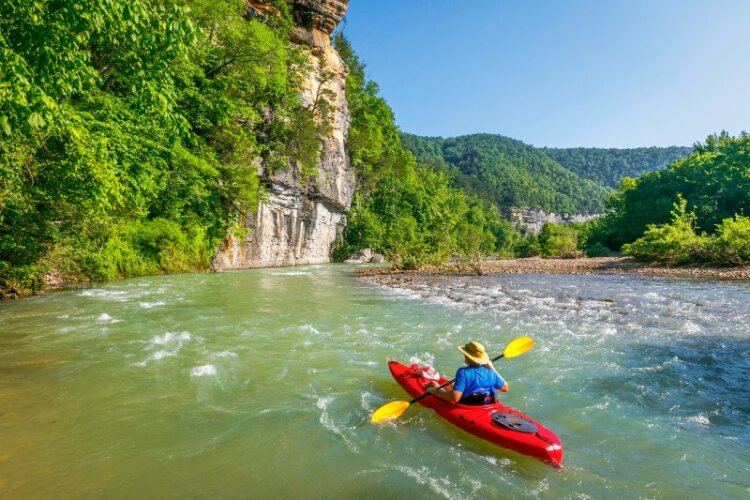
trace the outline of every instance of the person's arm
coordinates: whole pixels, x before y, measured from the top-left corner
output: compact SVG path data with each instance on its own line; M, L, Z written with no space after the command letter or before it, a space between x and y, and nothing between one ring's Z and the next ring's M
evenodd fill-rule
M501 384L500 385L499 390L504 393L508 391L508 384L505 380L499 373L494 366L491 360L490 361L487 366L491 368L496 374Z
M463 370L459 369L456 374L455 382L452 386L452 389L444 390L433 387L427 390L428 392L445 400L453 402L459 402L462 396L466 385L465 374Z
M452 402L459 402L462 396L462 391L439 389L435 387L431 387L426 391L442 399Z

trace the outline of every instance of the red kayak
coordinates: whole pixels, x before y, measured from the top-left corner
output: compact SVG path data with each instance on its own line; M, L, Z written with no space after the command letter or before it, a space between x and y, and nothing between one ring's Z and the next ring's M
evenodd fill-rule
M424 406L435 410L440 416L462 429L480 438L495 444L538 459L557 467L562 467L563 453L562 443L554 433L539 423L520 412L498 402L488 405L474 406L452 403L435 396L429 396L418 401ZM391 360L388 367L396 380L413 398L426 392L428 381L423 375L423 368L417 365L407 366ZM445 383L449 380L440 378L439 383Z

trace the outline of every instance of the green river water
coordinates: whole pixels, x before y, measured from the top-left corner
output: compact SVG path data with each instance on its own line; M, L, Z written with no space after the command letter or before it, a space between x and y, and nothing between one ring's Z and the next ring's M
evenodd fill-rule
M143 278L0 304L0 497L27 498L591 498L747 498L750 494L750 311L750 284L607 276L504 276L424 279L400 290L387 289L355 277L351 266L332 265ZM430 362L449 376L463 359L455 347L475 338L497 353L510 339L530 334L538 345L526 355L497 363L511 387L503 401L540 421L559 435L565 448L564 470L494 447L453 428L430 411L416 405L394 423L374 427L367 420L377 406L406 395L387 373L387 360Z

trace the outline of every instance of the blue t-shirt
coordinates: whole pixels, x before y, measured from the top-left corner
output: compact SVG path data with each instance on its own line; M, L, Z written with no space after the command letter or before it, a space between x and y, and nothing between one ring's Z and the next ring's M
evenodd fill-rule
M486 395L493 394L495 390L501 389L505 384L503 380L491 369L484 366L469 366L458 369L456 376L456 380L453 387L454 391L462 392L462 398L474 394L482 394Z

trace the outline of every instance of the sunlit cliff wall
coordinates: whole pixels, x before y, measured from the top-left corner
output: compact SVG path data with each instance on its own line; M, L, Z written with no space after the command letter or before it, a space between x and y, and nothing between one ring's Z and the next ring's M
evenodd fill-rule
M324 140L324 148L313 178L302 183L299 166L293 165L282 173L269 176L260 165L262 179L267 188L267 200L260 203L256 213L248 217L245 224L249 231L246 238L240 239L231 236L214 258L214 270L308 264L329 262L332 245L341 236L346 222L345 214L349 207L356 185L355 174L349 163L345 148L349 119L345 93L345 65L331 43L331 34L346 12L348 0L296 0L292 6L296 28L292 40L308 48L311 70L305 79L302 100L308 106L312 106L321 85L328 89L333 110L330 120L331 132ZM250 7L262 7L264 3L248 1Z

